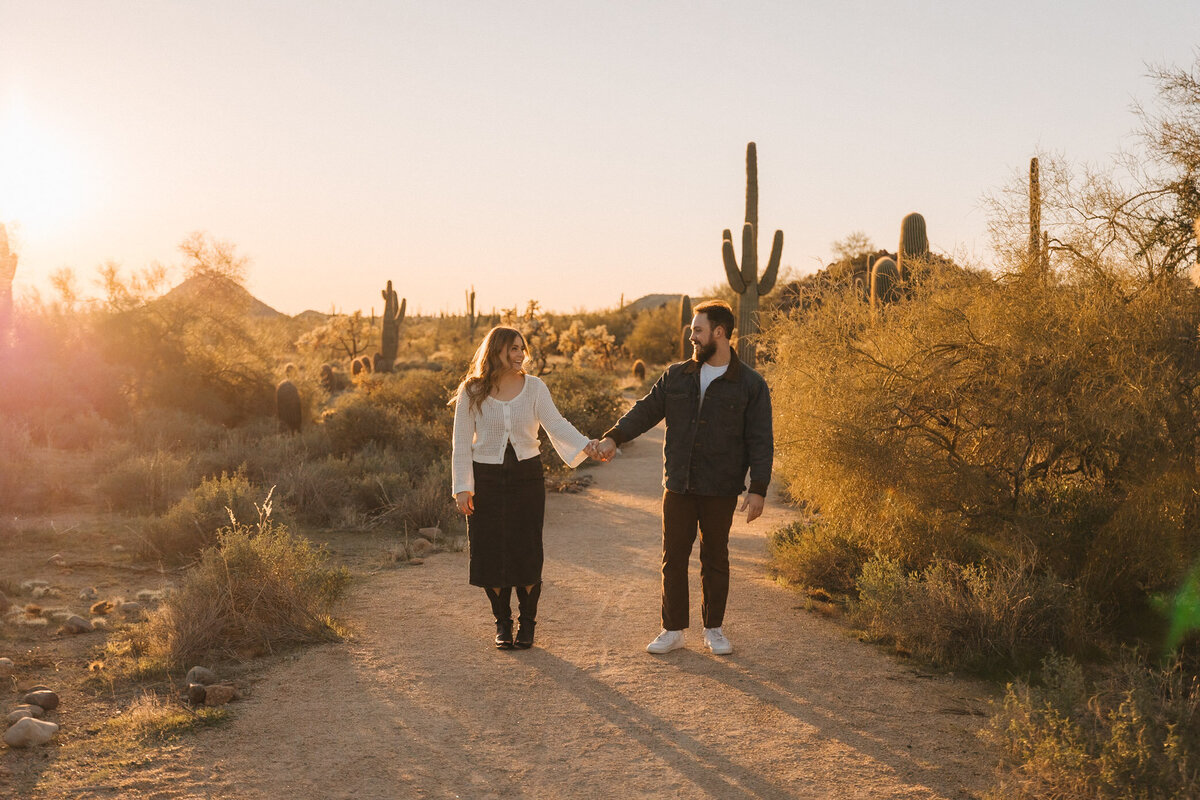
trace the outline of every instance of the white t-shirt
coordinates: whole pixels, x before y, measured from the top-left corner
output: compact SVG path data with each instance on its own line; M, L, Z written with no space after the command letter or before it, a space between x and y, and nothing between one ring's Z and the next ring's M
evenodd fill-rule
M728 368L728 364L717 367L705 363L701 365L700 384L700 400L702 405L707 388L712 382L726 372Z

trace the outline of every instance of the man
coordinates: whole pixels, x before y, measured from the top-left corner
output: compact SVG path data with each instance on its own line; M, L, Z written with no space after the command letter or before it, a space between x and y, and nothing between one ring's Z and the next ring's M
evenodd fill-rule
M604 461L614 456L617 446L635 438L665 418L662 586L662 632L646 647L649 653L663 654L684 646L684 631L689 625L688 562L699 527L702 594L701 612L706 644L715 655L732 653L732 646L722 629L729 579L728 539L732 517L749 470L750 486L740 508L749 523L761 515L771 474L773 455L772 418L768 386L758 373L738 360L729 343L735 324L731 308L725 302L713 301L697 305L692 325L693 360L672 364L647 394L606 433L596 449Z

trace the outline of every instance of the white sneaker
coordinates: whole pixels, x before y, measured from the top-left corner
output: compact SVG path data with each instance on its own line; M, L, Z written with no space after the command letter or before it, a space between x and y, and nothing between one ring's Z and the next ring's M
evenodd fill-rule
M663 629L659 635L646 648L647 652L654 654L664 654L673 650L684 647L684 633L682 630L670 631Z
M704 629L704 637L705 643L714 655L726 655L732 653L733 647L731 643L724 634L721 627Z

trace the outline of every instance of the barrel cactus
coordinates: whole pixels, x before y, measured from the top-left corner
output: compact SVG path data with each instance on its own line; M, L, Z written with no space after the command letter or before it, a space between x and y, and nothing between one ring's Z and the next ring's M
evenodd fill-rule
M385 302L382 320L381 357L376 360L376 371L391 372L398 354L400 334L399 328L405 317L406 305L406 299L401 300L393 288L393 282L389 280L381 294Z
M286 430L293 432L299 432L301 428L302 408L298 388L289 380L284 380L277 385L275 394L277 415L281 423Z
M758 191L756 145L751 141L747 146L746 157L747 172L746 217L742 232L742 264L737 262L730 229L724 230L722 252L729 285L739 295L737 325L738 333L737 353L740 359L751 367L756 365L756 352L755 341L758 330L757 316L760 297L770 292L776 282L783 242L782 230L775 231L766 269L760 278L758 271L757 233L758 223Z
M637 359L634 363L631 370L633 377L640 381L644 381L646 374L646 365L642 359Z

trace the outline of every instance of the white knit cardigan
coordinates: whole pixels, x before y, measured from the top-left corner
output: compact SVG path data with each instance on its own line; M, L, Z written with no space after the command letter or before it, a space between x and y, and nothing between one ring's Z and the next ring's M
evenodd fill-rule
M584 450L589 442L556 408L546 384L536 376L526 375L522 389L511 401L501 401L489 396L484 399L478 411L472 410L465 395L456 402L453 439L452 472L453 494L465 491L475 492L472 461L488 464L502 464L507 444L511 442L519 460L530 459L540 452L539 427L545 428L556 451L565 463L574 468L588 458Z

